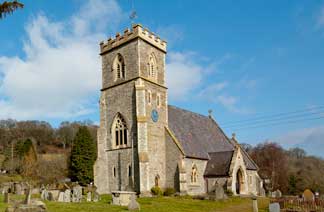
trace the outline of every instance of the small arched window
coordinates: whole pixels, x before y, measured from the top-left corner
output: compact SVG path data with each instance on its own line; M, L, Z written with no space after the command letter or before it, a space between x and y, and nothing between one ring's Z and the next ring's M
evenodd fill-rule
M191 183L196 183L197 181L198 174L197 173L197 169L196 165L194 165L192 166L191 179Z
M132 169L130 165L128 167L128 176L131 177L132 175Z
M128 137L128 135L126 123L123 117L119 114L115 117L115 119L113 124L112 135L115 148L118 148L127 147Z
M113 167L113 177L116 177L116 169L117 168Z
M113 64L113 68L112 71L114 72L115 76L115 80L121 79L125 79L126 72L125 68L125 64L123 56L121 54L117 54L117 55L114 60Z
M149 78L151 78L155 79L157 75L157 68L155 55L152 52L152 55L151 53L149 57L148 68L148 74Z
M157 93L156 102L157 106L160 107L161 105L161 94L159 93Z
M150 90L148 90L147 93L147 101L149 105L151 104L152 100L152 94Z

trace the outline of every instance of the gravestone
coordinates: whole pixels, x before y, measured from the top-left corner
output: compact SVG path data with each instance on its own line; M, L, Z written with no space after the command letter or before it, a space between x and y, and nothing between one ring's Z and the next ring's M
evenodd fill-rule
M88 192L87 195L87 202L91 202L92 193L90 192Z
M7 191L4 196L4 201L5 203L9 203L10 201L9 193Z
M269 206L269 212L280 212L280 207L279 203L271 203Z
M82 188L81 186L77 184L77 185L73 187L72 202L81 202L82 198Z
M68 189L66 191L65 189L64 196L64 202L71 202L71 191L72 190Z
M265 189L262 187L260 189L260 196L265 197L266 195Z
M98 202L100 199L99 193L95 191L93 195L93 202Z
M60 202L64 202L64 192L61 191L59 194L58 199L57 201Z
M281 198L282 197L282 193L278 188L275 192L275 198Z
M54 201L55 200L52 192L49 192L48 195L48 200L50 201Z
M16 183L15 182L14 187L15 194L20 195L24 194L23 193L22 187L20 183Z
M29 205L31 201L31 190L30 187L27 191L25 199L24 204Z
M224 194L225 196L224 190L222 186L220 184L216 183L215 186L215 196L216 200L220 200L224 199Z
M310 189L306 189L303 193L303 200L306 201L314 201L315 199L315 197L313 193Z
M44 200L49 200L49 193L47 189L43 189L41 193L41 199Z
M253 195L252 198L252 202L253 212L258 212L258 208L257 197Z
M136 200L136 195L134 194L132 195L131 195L130 199L130 203L128 205L128 210L132 211L133 210L140 210L140 206L138 202Z

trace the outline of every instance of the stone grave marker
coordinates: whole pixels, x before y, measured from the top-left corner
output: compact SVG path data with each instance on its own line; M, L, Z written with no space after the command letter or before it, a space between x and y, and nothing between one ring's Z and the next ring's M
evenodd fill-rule
M128 210L132 211L133 210L140 210L140 205L136 200L136 196L134 193L132 196L131 194L130 203L128 205Z
M52 192L49 192L48 195L48 200L50 201L54 201L55 200Z
M4 201L5 203L9 203L10 201L9 193L7 191L4 196Z
M72 190L68 189L66 191L65 189L64 196L64 202L71 202L71 191Z
M44 200L49 200L49 193L47 189L46 188L42 190L41 195L41 199Z
M87 202L91 202L92 197L91 199L92 196L92 193L89 191L87 194Z
M15 182L14 187L15 194L20 195L24 194L23 193L22 187L20 183L16 183Z
M252 198L252 202L253 212L258 212L258 206L257 197L253 195Z
M29 205L31 201L31 190L30 187L27 191L25 199L24 204Z
M216 182L215 187L215 196L216 200L220 200L224 199L225 194L224 191L223 187L219 184Z
M62 192L59 192L58 200L56 201L60 202L64 202L64 192L60 191Z
M260 189L260 196L265 197L266 195L265 189L262 187Z
M95 191L93 195L93 200L94 202L98 202L100 200L100 196L98 192Z
M275 192L275 197L277 198L281 198L282 197L282 193L278 188Z
M310 189L306 189L303 193L303 197L304 201L314 201L315 199L315 197L313 193Z
M82 188L81 186L77 184L77 185L73 187L72 202L81 202L82 198Z
M269 206L269 212L280 212L280 207L279 203L271 203Z

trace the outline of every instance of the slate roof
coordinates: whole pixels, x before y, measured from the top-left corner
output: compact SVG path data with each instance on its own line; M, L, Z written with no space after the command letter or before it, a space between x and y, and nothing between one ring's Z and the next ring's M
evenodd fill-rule
M199 114L172 106L169 105L168 108L169 129L170 129L182 146L186 156L195 158L206 159L210 159L208 152L220 152L233 151L234 147L224 133L213 119Z
M207 164L205 171L204 176L209 177L217 177L228 176L231 163L231 160L233 156L234 151L228 151L224 152L219 152L209 153L210 159Z
M231 162L232 157L237 141L232 139L228 139L224 132L212 118L186 110L174 106L168 105L168 116L169 128L170 130L179 142L186 156L189 157L209 160L206 169L206 174L218 176L224 176L228 174L228 170ZM241 148L243 156L243 159L248 170L258 170L258 167L245 150Z

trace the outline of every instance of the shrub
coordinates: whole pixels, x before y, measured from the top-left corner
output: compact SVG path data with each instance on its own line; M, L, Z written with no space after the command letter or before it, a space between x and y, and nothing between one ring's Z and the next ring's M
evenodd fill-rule
M156 186L155 186L151 188L151 192L152 194L157 196L161 196L163 193L160 187Z
M163 194L165 196L170 196L174 195L176 191L175 190L174 188L166 188Z
M225 191L226 195L230 197L233 196L233 192L231 190L227 189Z

